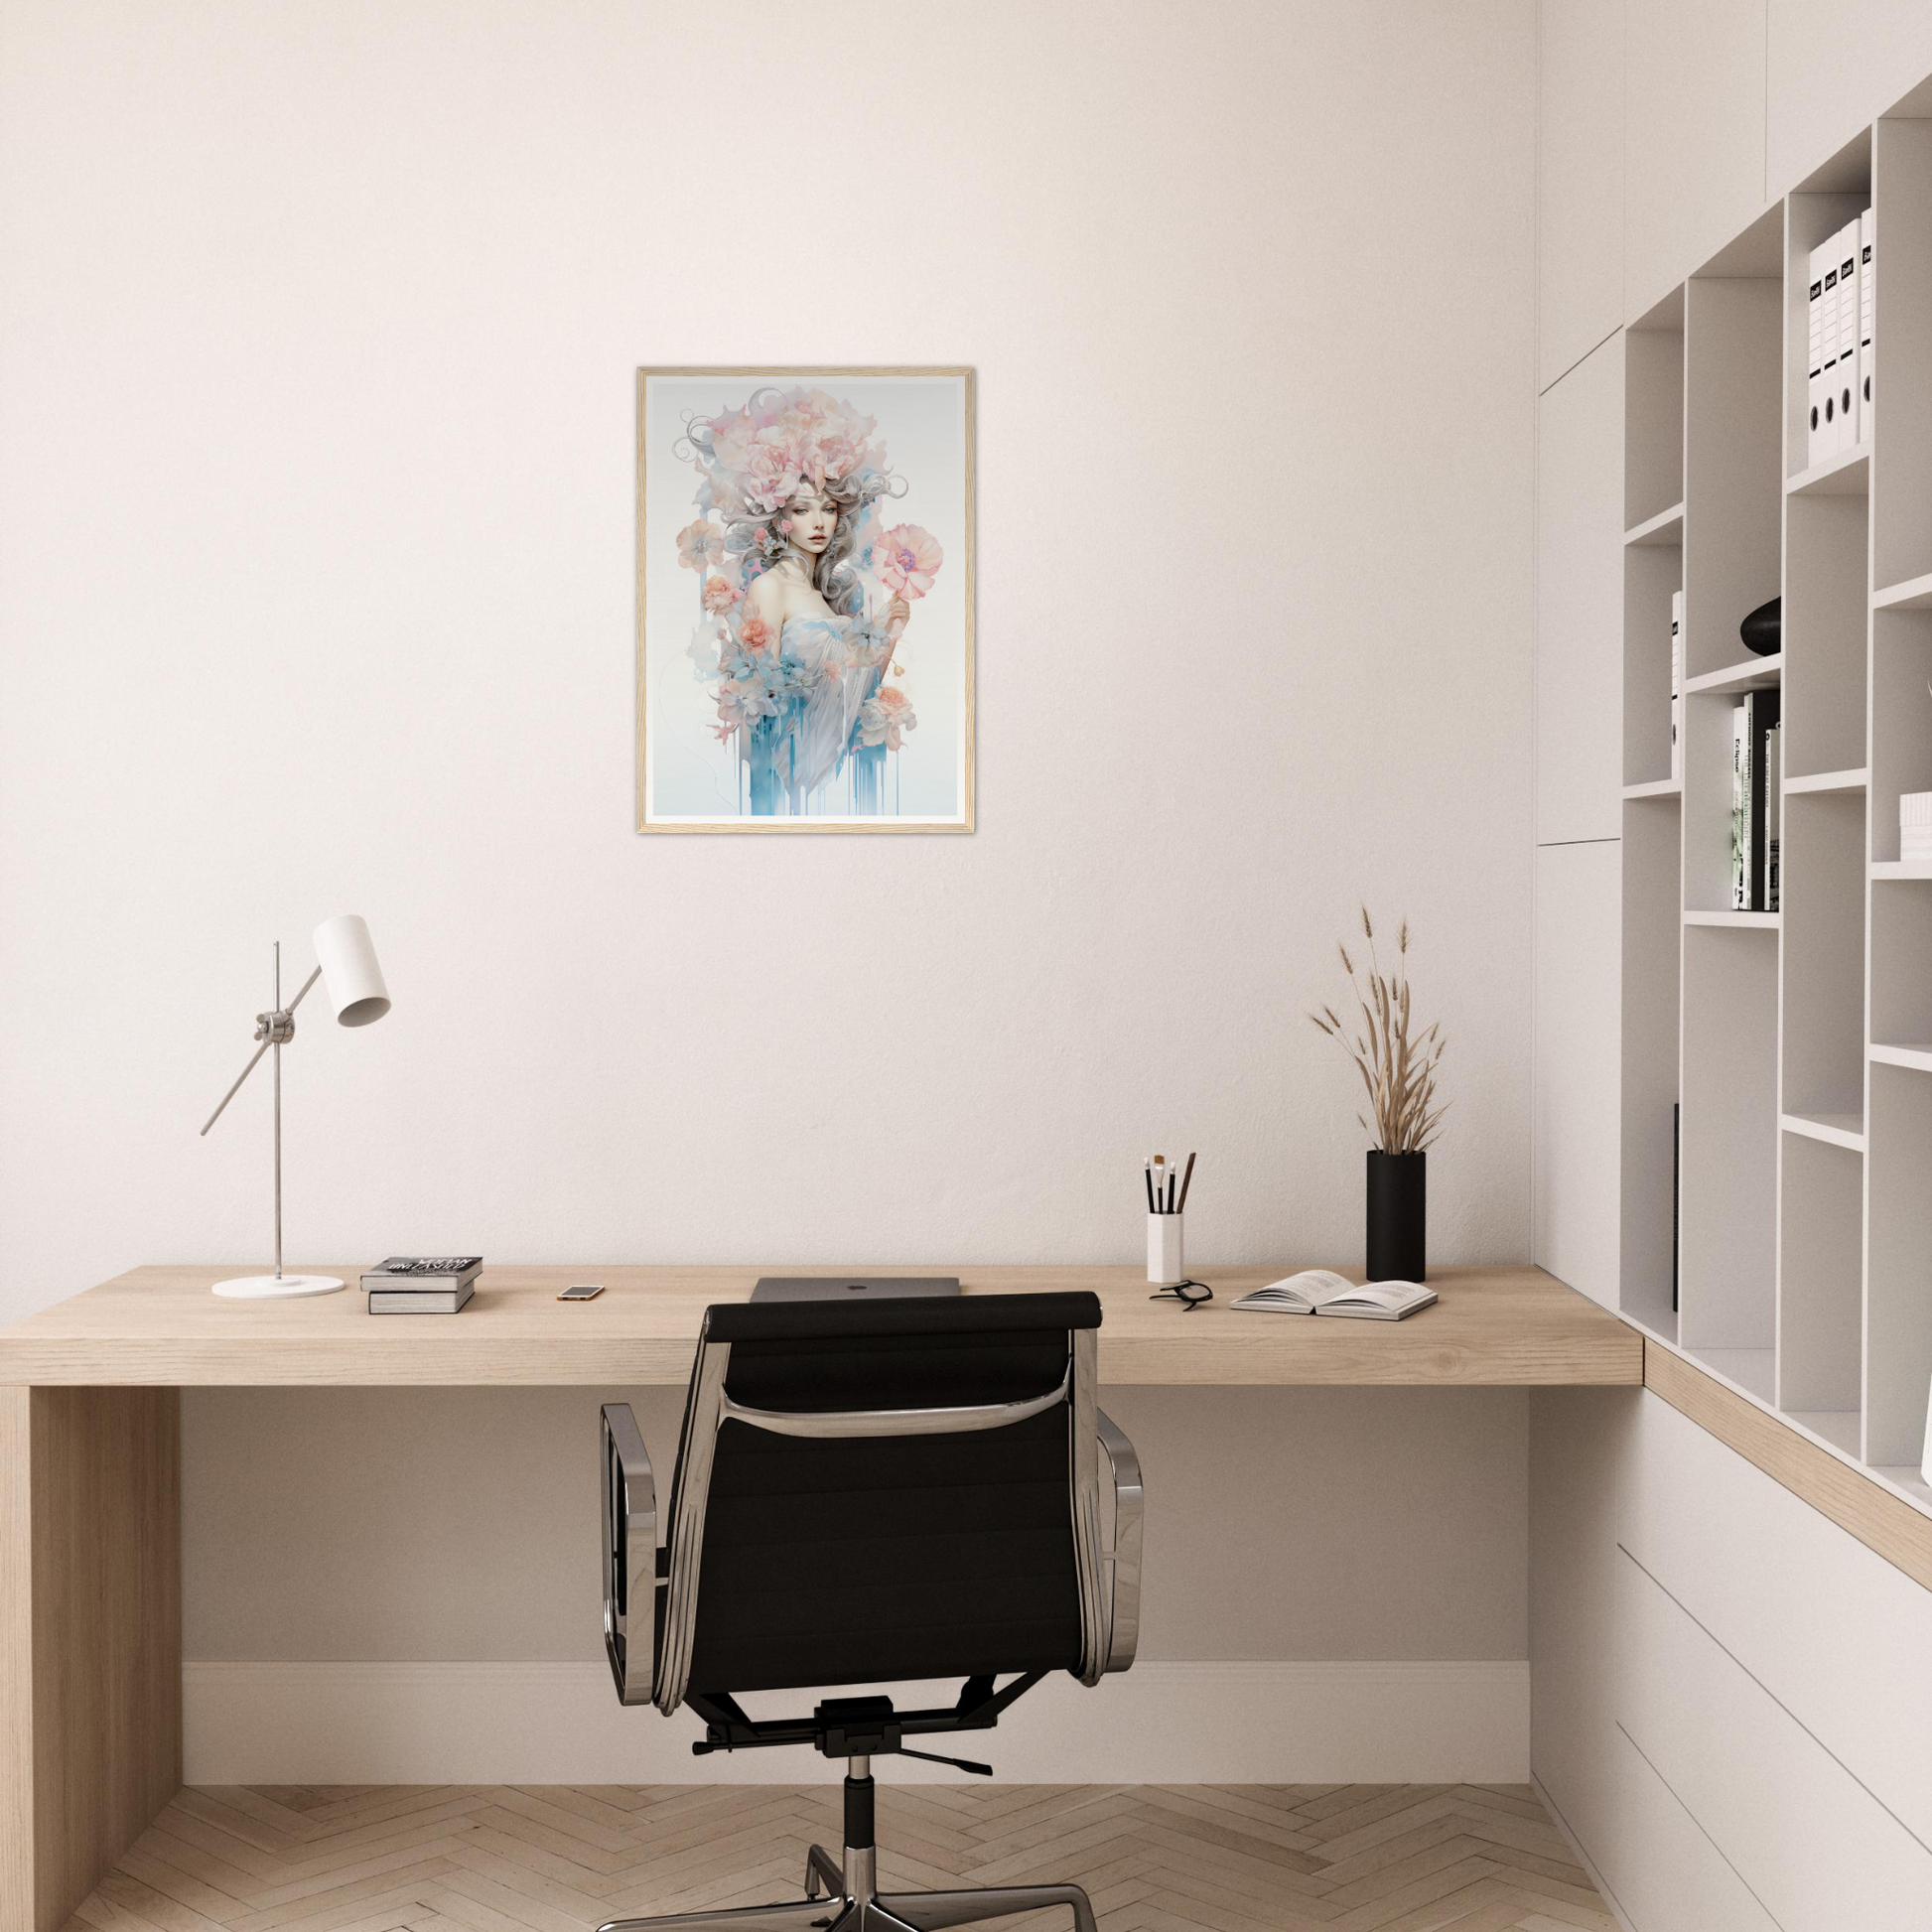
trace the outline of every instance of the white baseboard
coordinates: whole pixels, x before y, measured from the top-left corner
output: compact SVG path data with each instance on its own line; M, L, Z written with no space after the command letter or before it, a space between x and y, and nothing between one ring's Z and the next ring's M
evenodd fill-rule
M1524 1782L1529 1776L1529 1667L1527 1662L1367 1662L1145 1663L1088 1691L1062 1674L1038 1686L992 1730L929 1740L934 1748L991 1761L1003 1782ZM619 1706L602 1663L189 1663L184 1666L186 1779L193 1784L649 1783L809 1782L825 1773L798 1749L691 1756L698 1721ZM892 1778L958 1778L960 1772L898 1759ZM755 1715L771 1715L784 1698L748 1699ZM928 1686L897 1698L901 1706L935 1701Z

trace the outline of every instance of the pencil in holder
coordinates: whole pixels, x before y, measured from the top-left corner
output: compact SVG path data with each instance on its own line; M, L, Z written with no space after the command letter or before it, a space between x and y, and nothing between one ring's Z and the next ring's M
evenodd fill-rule
M1167 1286L1184 1281L1186 1277L1183 1255L1183 1214L1176 1213L1152 1213L1147 1216L1147 1261L1149 1282L1158 1286Z

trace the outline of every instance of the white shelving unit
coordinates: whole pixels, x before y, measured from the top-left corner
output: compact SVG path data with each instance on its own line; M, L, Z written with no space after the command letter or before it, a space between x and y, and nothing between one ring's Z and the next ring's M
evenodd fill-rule
M1899 862L1898 795L1932 788L1932 124L1931 87L1849 145L1625 333L1621 1307L1627 1316L1924 1508L1932 1493L1918 1478L1932 1371L1932 864ZM1806 460L1808 251L1869 205L1878 212L1874 343L1882 345L1870 432L1861 447L1813 465ZM1779 912L1728 909L1730 711L1743 690L1780 687L1784 775ZM1683 590L1685 658L1681 773L1672 774L1669 692L1671 595ZM1783 651L1758 659L1742 650L1739 621L1775 594L1783 598Z

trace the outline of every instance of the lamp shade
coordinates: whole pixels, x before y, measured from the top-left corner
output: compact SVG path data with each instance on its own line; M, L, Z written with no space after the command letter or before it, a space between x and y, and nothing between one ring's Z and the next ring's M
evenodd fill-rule
M357 1027L373 1023L388 1013L391 1003L373 947L366 921L359 915L340 915L325 921L314 930L313 939L326 993L341 1026Z

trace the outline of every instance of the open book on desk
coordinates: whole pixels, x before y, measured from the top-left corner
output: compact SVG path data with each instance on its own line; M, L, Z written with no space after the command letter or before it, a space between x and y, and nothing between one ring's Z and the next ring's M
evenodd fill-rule
M1436 1302L1439 1297L1428 1287L1408 1281L1386 1281L1357 1286L1330 1270L1307 1270L1249 1293L1230 1304L1232 1310L1398 1320Z

